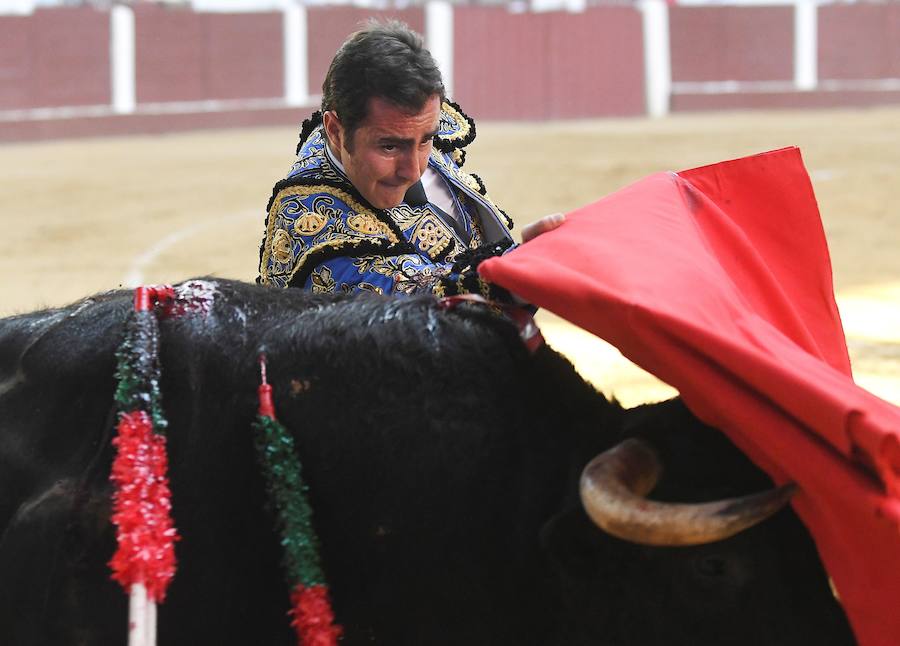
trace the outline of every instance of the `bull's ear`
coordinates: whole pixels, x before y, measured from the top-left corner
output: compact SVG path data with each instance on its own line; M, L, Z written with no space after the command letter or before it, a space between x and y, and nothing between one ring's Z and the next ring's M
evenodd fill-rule
M544 524L540 532L540 544L553 568L560 573L572 578L583 578L586 573L593 572L596 567L596 544L600 533L580 506L558 513Z

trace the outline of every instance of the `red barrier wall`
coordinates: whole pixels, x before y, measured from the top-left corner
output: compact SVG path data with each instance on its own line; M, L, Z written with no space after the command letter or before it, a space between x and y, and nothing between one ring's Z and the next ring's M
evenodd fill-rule
M512 14L501 8L460 7L454 14L454 98L463 106L464 110L480 119L502 118L521 119L540 119L546 116L545 96L548 90L548 76L542 62L546 49L546 33L541 28L547 17L534 14Z
M672 6L670 10L670 36L672 81L721 81L725 80L758 81L789 80L793 78L793 9L789 7L686 7Z
M283 96L283 52L282 13L219 14L215 13L195 13L186 9L140 5L135 7L136 91L138 103L219 99L266 98Z
M308 7L307 12L308 38L308 71L309 93L313 95L319 94L329 65L336 51L347 37L359 28L368 18L387 19L395 19L403 21L420 34L424 33L424 12L420 9L395 10L391 11L372 11L354 7L339 6L335 7Z
M644 114L642 15L631 5L595 6L583 12L511 13L504 7L454 5L454 97L478 119L549 119ZM89 111L76 112L78 119L13 120L18 115L0 115L0 140L78 134L156 130L236 124L293 122L292 112L276 103L283 97L283 15L279 12L229 14L195 13L185 8L135 3L137 114L93 117ZM900 91L859 84L804 92L790 91L793 74L793 8L789 6L721 6L689 7L670 5L672 79L676 89L670 100L672 110L847 106L900 102ZM86 7L42 9L29 16L0 16L0 112L18 109L91 106L110 109L111 93L109 49L110 12ZM900 79L900 2L856 2L821 5L818 10L818 71L821 80ZM332 55L346 36L370 16L399 18L421 33L425 28L422 8L374 12L347 6L307 7L309 93L317 95ZM228 113L151 114L141 109L149 104L187 101L275 98L274 108L250 110L231 105ZM763 92L686 93L681 82L732 81L783 83ZM297 121L307 110L297 108Z
M789 7L672 7L670 11L672 69L673 81L791 81L793 77L793 9ZM820 80L858 80L900 77L900 3L860 3L823 5L818 8L818 74ZM671 99L671 110L676 111L787 108L859 107L899 102L900 91L879 91L870 87L848 87L844 89L781 92L675 93Z
M564 12L512 14L503 8L461 6L454 10L454 96L468 112L482 119L539 119L641 114L644 109L642 28L640 14L632 8L620 7L593 8L578 14Z
M31 16L0 16L0 109L12 109L110 103L109 41L109 14L80 7L37 11Z
M818 60L819 76L823 79L856 79L900 77L900 2L880 4L828 5L819 7L819 43Z

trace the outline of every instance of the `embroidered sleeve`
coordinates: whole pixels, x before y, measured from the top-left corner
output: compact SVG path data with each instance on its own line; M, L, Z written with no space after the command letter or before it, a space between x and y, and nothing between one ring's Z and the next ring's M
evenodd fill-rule
M392 277L374 272L360 272L357 267L358 259L350 257L338 257L319 264L310 274L303 287L314 293L336 293L358 291L369 291L381 294L391 294L393 287Z
M483 280L477 273L475 263L467 263L464 268L455 263L434 263L419 254L402 254L394 256L376 255L333 258L317 265L310 273L304 284L293 280L288 286L301 287L316 293L339 293L365 290L387 295L432 294L439 297L470 293L478 294L490 300L512 302L512 298L506 290Z
M317 265L303 284L296 281L291 282L290 286L302 287L314 292L336 293L363 290L386 294L402 294L427 293L432 292L439 281L451 274L451 267L447 264L436 264L418 254L408 254L390 255L371 254L352 257L350 256L330 259Z
M322 263L334 258L356 256L368 253L394 254L409 251L411 246L404 241L395 226L383 221L343 189L324 184L294 183L287 182L276 189L269 206L266 231L261 250L258 282L282 287L306 284L313 270Z

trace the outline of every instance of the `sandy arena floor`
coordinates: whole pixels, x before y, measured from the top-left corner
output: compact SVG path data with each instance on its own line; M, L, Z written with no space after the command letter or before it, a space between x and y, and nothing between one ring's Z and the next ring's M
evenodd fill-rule
M0 145L0 315L67 303L93 292L142 283L172 282L203 274L253 280L265 206L272 185L289 167L296 141L297 128L264 128L155 136ZM466 167L484 177L492 197L522 225L552 211L566 211L595 200L653 172L687 168L790 145L799 145L813 180L832 253L835 283L857 381L880 396L900 404L900 171L900 108L874 110L680 115L660 120L633 119L540 124L480 123L478 139L471 147ZM598 386L629 404L663 397L672 391L633 366L606 344L546 314L540 322L551 344L577 359L578 369Z

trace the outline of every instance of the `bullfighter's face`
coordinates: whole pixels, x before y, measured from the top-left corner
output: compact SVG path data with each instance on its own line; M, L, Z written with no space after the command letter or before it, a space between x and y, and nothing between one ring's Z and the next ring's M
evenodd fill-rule
M411 112L378 97L369 99L367 115L349 140L337 114L329 111L324 114L324 124L332 152L338 157L354 187L374 206L381 209L396 207L402 202L407 190L420 179L426 168L432 148L432 142L439 125L440 97L434 94L418 112Z

